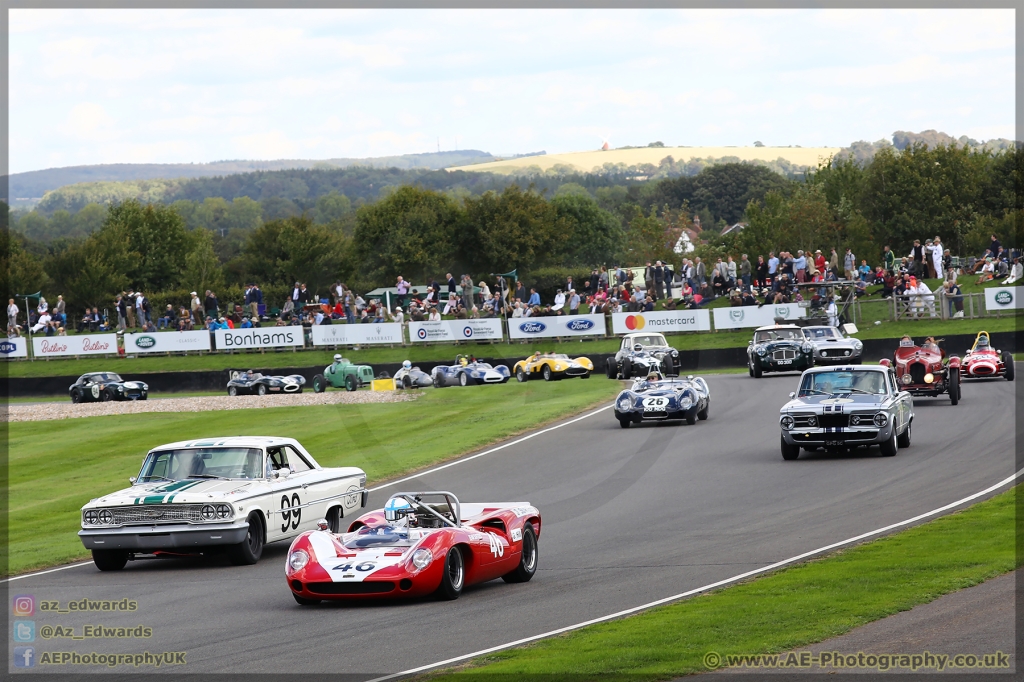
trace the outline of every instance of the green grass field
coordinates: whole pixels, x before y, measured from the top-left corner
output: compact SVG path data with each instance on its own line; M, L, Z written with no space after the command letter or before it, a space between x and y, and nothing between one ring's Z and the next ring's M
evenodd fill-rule
M90 358L8 362L7 371L9 377L73 376L92 371L116 370L122 374L255 368L265 369L329 365L336 351L311 349L298 351L287 350L261 352L257 351L181 356L147 356L128 358ZM618 349L619 341L615 338L595 338L591 340L567 340L560 343L554 340L532 343L479 343L456 345L410 345L403 347L379 347L344 351L345 356L360 364L400 363L406 359L421 362L454 360L456 353L471 353L481 357L501 359L523 357L537 351L553 351L576 355L611 353ZM871 287L872 295L861 301L858 339L900 338L905 332L917 336L938 336L975 333L983 329L992 332L1016 331L1024 315L1007 315L997 318L947 320L931 319L889 321L891 302L880 299L880 287ZM745 347L750 339L752 330L745 330L668 335L669 343L681 350L700 350ZM981 292L985 288L971 283L961 285L965 294ZM723 297L707 305L708 309L728 306L728 300ZM940 286L941 280L927 280L933 291Z
M707 671L704 655L768 654L784 652L843 634L858 626L910 608L1009 571L1018 566L1014 553L1016 488L966 510L899 533L763 577L620 620L605 623L476 660L460 670L431 675L429 679L546 680L619 680L631 682L662 680Z
M608 400L622 387L620 383L596 377L589 379L424 391L419 399L407 403L313 406L180 414L161 413L8 424L9 462L9 571L13 574L86 557L86 552L75 534L80 526L79 508L92 498L128 486L128 477L136 475L147 450L160 444L192 438L239 435L277 435L297 438L323 466L357 465L366 471L370 482L379 481L459 455L548 422L557 421Z

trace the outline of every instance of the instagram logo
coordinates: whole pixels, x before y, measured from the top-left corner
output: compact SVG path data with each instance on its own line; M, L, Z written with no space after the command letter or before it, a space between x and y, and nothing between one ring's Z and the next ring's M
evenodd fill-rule
M34 615L34 609L35 603L33 595L18 595L13 598L13 615L21 617L30 616Z

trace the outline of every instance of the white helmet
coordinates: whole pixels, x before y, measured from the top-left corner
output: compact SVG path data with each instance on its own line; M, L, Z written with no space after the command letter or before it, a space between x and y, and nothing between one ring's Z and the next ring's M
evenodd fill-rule
M403 369L409 370L412 366L410 361L409 360L405 360L402 364Z
M340 354L335 354L333 359L334 359L335 362L338 362L342 360L342 355Z

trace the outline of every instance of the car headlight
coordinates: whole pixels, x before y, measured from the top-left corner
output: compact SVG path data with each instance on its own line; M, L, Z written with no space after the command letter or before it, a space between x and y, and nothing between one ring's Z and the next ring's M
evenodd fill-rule
M560 371L564 370L565 366L559 363L558 363L553 366L556 371Z
M301 570L309 561L309 554L302 549L291 552L288 558L288 566L293 571Z
M760 346L756 348L756 353L761 356L762 356L766 355L767 351L766 347Z
M629 410L631 406L631 402L628 396L623 396L625 397L620 398L617 404L618 410L622 412Z
M231 514L231 508L226 504L218 504L215 506L217 517L223 519L228 518Z
M817 425L817 418L812 415L807 418L807 425L812 428L816 427Z
M876 427L884 427L888 420L888 415L884 412L880 412L874 416L873 421Z
M689 409L693 405L693 401L687 396L680 399L680 408L684 410Z
M98 520L100 524L105 525L109 525L113 523L113 517L112 512L106 509L104 509L99 511L98 516Z
M202 507L201 511L201 515L204 520L213 520L216 516L216 510L214 506L207 504Z
M859 340L855 340L853 345L854 349L859 351L863 349L863 343Z
M790 415L786 415L781 418L781 424L783 428L788 430L792 428L795 422L794 418Z
M97 511L89 509L85 511L83 517L85 524L98 524L98 515Z
M670 354L674 357L678 357L678 351L676 350L672 350Z
M927 373L924 377L924 381L929 384L933 383L935 379L934 375L931 373Z
M422 548L415 551L412 556L412 564L418 569L424 569L432 562L433 556L429 549Z
M908 384L912 383L913 380L910 374L904 374L901 379L902 383L904 384Z
M801 350L806 354L810 354L813 350L813 346L808 343L806 343L802 345Z

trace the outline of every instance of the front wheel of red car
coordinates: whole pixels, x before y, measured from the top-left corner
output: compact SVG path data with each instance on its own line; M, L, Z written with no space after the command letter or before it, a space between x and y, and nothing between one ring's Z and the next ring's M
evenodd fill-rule
M1014 372L1015 372L1013 355L1008 351L1004 351L1002 355L1004 366L1004 376L1007 381L1014 381Z
M447 553L441 581L436 594L441 600L455 600L460 596L464 583L465 572L464 559L460 550L456 547L452 547Z
M531 524L526 524L523 531L521 560L517 568L501 577L507 583L524 583L529 581L536 573L539 557L539 553L536 536Z
M948 391L950 398L951 405L957 405L960 397L960 379L959 370L955 369L950 369L949 372Z

